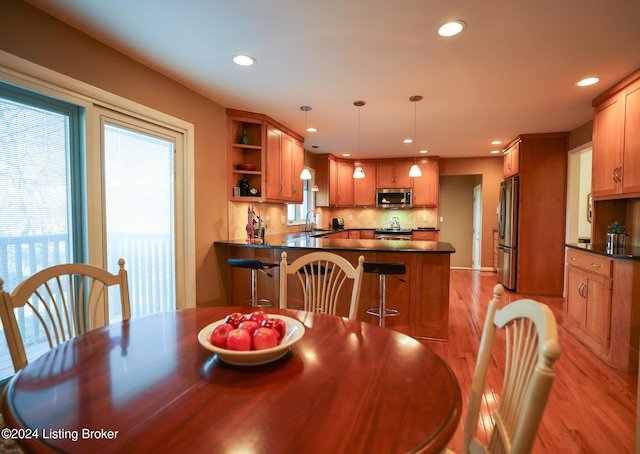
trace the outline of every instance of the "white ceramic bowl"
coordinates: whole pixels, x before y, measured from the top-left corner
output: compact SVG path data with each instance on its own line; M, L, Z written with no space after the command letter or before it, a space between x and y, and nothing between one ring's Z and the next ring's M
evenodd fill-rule
M271 349L248 351L237 351L216 347L209 342L211 332L219 324L224 323L224 318L208 325L201 330L198 335L198 342L205 348L216 353L219 359L230 364L242 366L248 366L265 364L276 360L284 356L294 344L302 338L305 332L305 326L299 321L288 316L268 314L270 318L278 318L284 320L286 327L285 335L279 345Z

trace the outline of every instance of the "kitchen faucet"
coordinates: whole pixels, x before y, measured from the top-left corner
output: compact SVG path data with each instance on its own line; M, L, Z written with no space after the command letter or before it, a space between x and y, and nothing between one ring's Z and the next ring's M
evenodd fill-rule
M311 214L315 216L314 210L310 210L306 213L305 218L305 232L309 232L312 231L315 222L313 218L309 220L309 214Z

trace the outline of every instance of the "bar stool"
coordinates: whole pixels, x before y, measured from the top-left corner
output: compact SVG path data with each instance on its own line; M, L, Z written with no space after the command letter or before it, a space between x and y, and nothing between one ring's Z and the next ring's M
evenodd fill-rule
M406 267L404 263L400 262L386 262L388 263L365 262L363 265L364 273L379 274L379 307L367 309L365 313L378 317L378 326L385 327L385 321L387 317L391 317L399 315L399 311L396 309L386 308L386 276L389 275L403 282L407 282L405 280L396 276L406 274Z
M278 266L277 264L265 263L255 259L237 259L229 258L228 262L230 266L238 268L244 268L251 269L251 298L246 302L251 306L255 308L262 307L274 307L273 301L266 299L258 299L257 292L258 283L257 272L261 272L269 277L273 277L273 275L265 270Z

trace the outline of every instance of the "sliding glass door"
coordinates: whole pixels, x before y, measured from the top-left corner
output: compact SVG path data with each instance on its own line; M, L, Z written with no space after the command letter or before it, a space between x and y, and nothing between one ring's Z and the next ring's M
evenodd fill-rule
M177 137L170 131L124 117L110 114L102 117L102 155L104 170L104 195L106 259L110 269L123 257L128 272L132 317L176 309L175 210L175 161ZM119 318L119 308L111 306L111 320Z

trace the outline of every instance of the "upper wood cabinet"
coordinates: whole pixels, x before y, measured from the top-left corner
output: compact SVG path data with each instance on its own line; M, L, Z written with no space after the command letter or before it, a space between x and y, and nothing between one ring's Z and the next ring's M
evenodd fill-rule
M416 161L422 173L421 177L412 178L413 194L413 206L418 207L437 207L439 200L439 158L423 158Z
M413 164L413 160L401 160L392 159L388 160L379 160L377 166L377 188L412 188L412 180L409 176L409 170Z
M512 145L504 152L503 165L503 175L505 179L515 176L519 173L519 156L520 142L518 141Z
M618 84L608 90L593 101L594 117L592 171L592 194L595 199L608 199L622 197L640 196L640 126L640 69Z
M264 121L258 119L236 115L229 115L227 120L228 152L228 200L243 201L250 200L258 201L262 200L262 193L264 189L264 149L263 145L265 140L264 131ZM245 193L245 189L241 182L246 182L248 189L254 188L258 192L254 195ZM243 195L238 193L243 186Z
M279 123L262 114L231 109L227 109L228 175L228 198L232 201L267 201L293 203L303 203L303 183L299 177L304 165L304 155L303 138ZM234 192L241 192L237 196Z
M299 177L303 167L304 150L301 142L278 126L267 123L266 128L267 141L266 152L265 199L269 201L278 201L298 203L302 203L303 197L303 190L302 181Z
M354 206L376 206L377 164L371 161L359 161L354 163L354 168L360 165L363 169L365 174L365 178L359 179L353 179L353 188Z
M316 206L353 206L354 202L353 185L353 162L345 160L339 160L330 155L316 155L316 182L319 186L319 190L316 194Z

